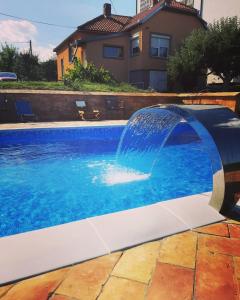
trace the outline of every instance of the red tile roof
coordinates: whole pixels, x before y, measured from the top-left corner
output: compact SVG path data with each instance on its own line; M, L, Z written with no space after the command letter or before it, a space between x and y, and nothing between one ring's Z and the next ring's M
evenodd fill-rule
M114 33L123 31L123 28L131 21L132 17L127 16L115 15L111 15L111 16L107 18L102 15L78 27L79 30L93 31L100 32L105 32Z
M178 2L174 0L165 1L167 0L162 0L152 7L138 14L133 17L117 15L112 15L107 18L102 15L78 27L79 30L84 30L88 31L113 33L126 31L140 23L146 18L157 12L161 7L165 9L172 9L184 12L186 13L197 14L197 10L184 4Z
M174 0L172 0L171 2L170 0L169 7L172 8L177 9L188 12L192 13L196 13L194 14L199 13L197 12L199 11L194 8L186 5L182 3L178 2Z

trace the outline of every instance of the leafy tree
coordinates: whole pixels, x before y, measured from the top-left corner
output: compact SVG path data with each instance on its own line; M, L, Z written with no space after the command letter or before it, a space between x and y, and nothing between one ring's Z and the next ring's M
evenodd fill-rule
M196 30L187 38L181 48L176 52L174 56L170 57L168 64L168 72L171 80L179 82L185 89L192 89L196 88L199 77L207 74L207 70L209 70L209 74L213 74L219 76L223 81L225 88L229 87L232 79L240 75L240 20L236 17L231 18L223 18L209 26L207 30Z
M41 70L41 75L43 80L50 81L57 81L57 64L56 59L50 59L41 63L40 62Z
M19 79L21 80L30 81L28 80L34 81L41 80L41 73L39 59L37 55L31 55L30 53L26 52L21 52L18 56L16 60L16 66L15 68Z
M206 35L205 30L201 29L192 32L192 33L185 41L182 47L177 51L176 51L175 55L169 58L168 67L168 73L171 80L177 82L186 90L193 90L197 85L198 79L206 67L204 62L205 52L205 45Z
M213 74L219 76L223 80L225 88L229 86L233 78L240 76L240 20L236 17L231 18L223 18L209 26L209 29L207 34L206 53L206 64L207 66Z
M11 72L15 72L15 63L18 56L18 53L17 48L13 47L12 45L4 44L5 45L1 45L0 58L0 71Z
M19 52L19 50L13 46L7 44L1 45L0 56L0 71L15 72L20 80L29 81L36 81L40 80L53 81L57 81L57 71L56 60L52 59L43 62L39 62L39 59L37 55L31 55L28 51L23 52Z

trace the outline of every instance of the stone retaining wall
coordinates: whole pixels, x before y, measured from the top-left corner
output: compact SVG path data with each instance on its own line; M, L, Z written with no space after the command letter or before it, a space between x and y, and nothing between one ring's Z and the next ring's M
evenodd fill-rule
M101 119L108 120L112 120L127 119L137 110L144 107L159 104L177 103L180 104L184 103L188 104L192 103L199 104L219 104L227 106L234 111L239 112L239 93L217 93L195 94L153 93L117 93L91 93L64 91L45 91L15 90L0 90L0 123L6 123L19 121L16 115L15 108L15 102L18 98L27 100L31 103L33 112L37 116L37 120L42 122L47 121L70 121L79 120L78 110L76 106L76 100L82 100L86 101L88 107L85 111L90 112L94 109L100 110Z

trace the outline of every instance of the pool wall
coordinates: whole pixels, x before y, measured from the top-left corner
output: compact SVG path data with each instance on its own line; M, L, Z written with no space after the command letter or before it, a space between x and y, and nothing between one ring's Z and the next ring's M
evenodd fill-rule
M0 123L19 122L16 116L14 104L17 99L24 99L30 101L34 113L37 117L37 122L56 121L74 121L79 120L79 116L75 102L77 100L83 100L88 102L88 110L97 109L101 112L101 119L108 120L114 120L127 119L136 111L141 108L158 104L180 103L193 104L218 104L226 106L236 112L240 112L240 93L209 93L187 94L165 93L108 93L92 92L86 93L82 92L60 91L24 90L0 90ZM114 105L106 105L108 101Z

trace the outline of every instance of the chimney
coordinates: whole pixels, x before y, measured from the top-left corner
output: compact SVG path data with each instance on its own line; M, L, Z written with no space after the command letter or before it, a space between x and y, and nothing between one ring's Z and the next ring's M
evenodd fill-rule
M109 18L111 15L111 4L107 3L105 3L103 7L103 14L105 18Z

